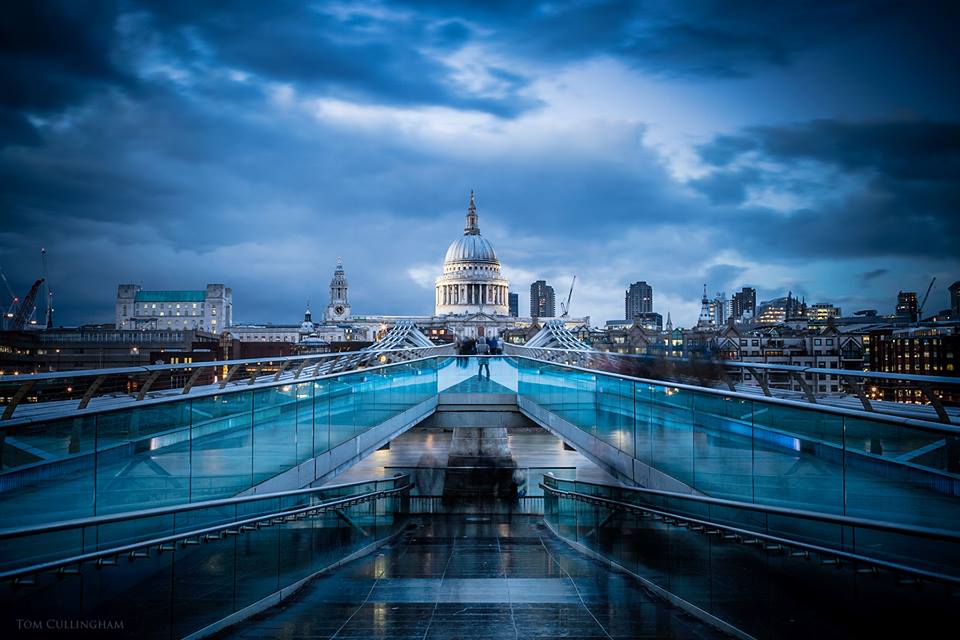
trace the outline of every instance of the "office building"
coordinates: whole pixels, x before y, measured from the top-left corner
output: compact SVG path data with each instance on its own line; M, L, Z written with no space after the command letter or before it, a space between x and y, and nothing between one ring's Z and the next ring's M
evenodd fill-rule
M916 292L908 292L900 291L897 298L896 315L909 321L914 322L918 320L918 301Z
M661 332L663 328L663 319L661 314L654 312L646 312L635 315L634 319L635 323L639 326L649 331Z
M717 292L715 297L710 303L710 310L713 316L714 325L718 327L724 325L730 315L731 303L727 298L725 292Z
M653 292L652 287L644 281L632 283L629 288L625 293L625 320L632 320L635 316L645 313L649 313L653 311Z
M539 280L530 285L530 315L534 318L556 317L555 294L553 287L548 285L544 280Z
M837 318L842 316L842 309L832 304L824 303L818 303L812 305L807 312L807 317L810 321L819 322L824 322L831 318Z
M953 377L960 376L960 330L955 326L942 327L919 327L900 329L874 338L874 371L885 373ZM877 385L882 392L883 399L912 403L925 404L928 400L919 388L892 383ZM960 391L957 385L944 385L932 384L930 390L944 402L950 404L960 404Z
M743 287L740 292L735 293L732 298L732 316L736 322L742 322L746 320L751 320L756 317L757 306L756 303L756 289L748 287Z
M519 295L516 293L508 293L509 317L519 317Z
M192 330L143 329L133 330L118 330L108 324L79 327L0 332L0 375L17 375L76 370L131 367L155 364L159 361L168 362L170 357L180 357L182 362L215 360L220 356L218 336L211 333Z

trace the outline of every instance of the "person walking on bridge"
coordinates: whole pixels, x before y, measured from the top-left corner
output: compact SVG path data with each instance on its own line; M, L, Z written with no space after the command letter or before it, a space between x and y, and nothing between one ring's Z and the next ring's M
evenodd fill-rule
M490 348L485 336L481 336L477 338L476 345L476 352L478 356L488 356L490 353ZM489 359L486 357L478 357L479 363L478 377L483 377L484 370L486 370L486 376L489 381L490 377Z

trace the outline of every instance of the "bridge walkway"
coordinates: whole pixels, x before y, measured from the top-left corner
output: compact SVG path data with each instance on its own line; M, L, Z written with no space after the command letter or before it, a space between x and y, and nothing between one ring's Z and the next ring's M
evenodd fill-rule
M416 638L425 640L463 638L490 640L606 638L612 640L648 638L720 638L722 634L669 604L648 594L634 578L578 553L552 536L540 523L540 518L524 516L504 517L434 516L375 553L316 579L294 598L216 636L237 639L272 638L290 640L301 638Z

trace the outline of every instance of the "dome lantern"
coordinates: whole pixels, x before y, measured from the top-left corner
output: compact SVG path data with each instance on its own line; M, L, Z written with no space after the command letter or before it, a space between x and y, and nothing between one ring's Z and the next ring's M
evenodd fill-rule
M464 231L464 235L480 235L480 232L478 224L478 218L476 210L474 191L471 189L468 210L466 217L466 223Z

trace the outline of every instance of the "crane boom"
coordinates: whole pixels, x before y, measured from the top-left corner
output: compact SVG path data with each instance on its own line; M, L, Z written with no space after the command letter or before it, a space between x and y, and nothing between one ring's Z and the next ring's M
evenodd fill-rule
M35 281L21 304L14 317L11 324L11 329L17 331L22 330L25 326L28 319L35 309L35 303L39 289L45 280L42 278Z
M927 300L937 277L933 277L930 282L921 303L918 308L918 321L922 320L923 313L923 309L925 308Z
M43 302L46 304L44 316L44 326L48 328L52 327L51 306L51 302L49 293L49 289L47 269L47 254L45 248L41 248L42 275L43 285Z
M6 288L10 295L11 300L16 300L17 296L12 289L6 276L1 267L0 268L0 278L3 282Z
M576 280L576 275L574 275L571 284L566 302L566 304L561 303L561 310L562 312L561 317L567 317L569 313L570 309L570 304L575 282Z

